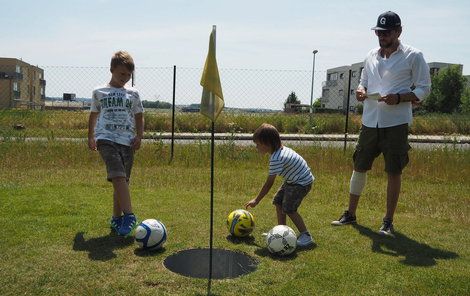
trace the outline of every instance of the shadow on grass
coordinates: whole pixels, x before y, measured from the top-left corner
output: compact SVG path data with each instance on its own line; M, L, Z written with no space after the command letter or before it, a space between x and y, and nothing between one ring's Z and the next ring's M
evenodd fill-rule
M84 236L84 232L78 232L75 236L74 240L73 249L75 251L86 251L89 253L88 255L91 260L102 261L107 261L112 259L116 257L116 255L113 251L116 249L120 249L128 246L133 244L134 237L129 237L125 238L112 233L108 235L100 237L92 238L85 240Z
M416 241L399 232L395 232L395 238L381 235L367 227L357 224L352 226L362 235L369 237L372 241L372 252L395 256L401 256L406 257L400 261L400 263L412 266L432 266L436 264L436 259L454 259L460 256L456 253L431 247L429 245L422 243Z
M148 249L143 249L139 248L135 249L134 253L136 256L143 257L151 257L159 255L165 252L165 248L163 247L164 248L154 249L156 250Z
M255 237L251 235L246 237L237 237L229 234L229 235L226 236L227 241L228 241L234 244L242 244L251 245L255 246L260 247L255 241Z

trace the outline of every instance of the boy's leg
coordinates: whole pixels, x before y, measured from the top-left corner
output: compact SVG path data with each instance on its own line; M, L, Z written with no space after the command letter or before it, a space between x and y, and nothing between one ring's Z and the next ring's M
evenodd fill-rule
M306 232L307 230L306 226L303 220L303 219L297 211L295 212L289 213L287 214L297 228L300 234L301 233Z
M286 225L286 214L283 212L282 207L281 205L276 204L276 210L278 225Z
M123 212L120 205L117 192L114 189L113 198L113 216L116 217L120 217L123 213Z
M133 213L131 203L129 190L128 183L125 177L116 177L112 179L112 181L116 198L119 209L121 211L125 214ZM116 208L116 200L115 202L115 210Z

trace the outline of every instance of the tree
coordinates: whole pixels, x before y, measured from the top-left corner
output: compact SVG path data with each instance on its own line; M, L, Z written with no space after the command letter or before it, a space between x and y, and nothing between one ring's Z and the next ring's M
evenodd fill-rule
M470 113L470 87L466 87L462 94L461 99L461 112L464 113Z
M291 92L288 96L284 104L284 111L287 112L296 111L300 110L300 107L297 107L291 108L287 105L289 104L301 104L300 100L298 98L295 93L296 92Z
M146 108L165 109L170 109L172 108L172 104L167 102L159 101L151 101L143 100L142 103L143 107Z
M461 96L464 89L465 79L461 73L460 67L456 65L453 65L448 67L441 69L436 75L432 76L432 89L430 95L424 102L425 109L430 112L437 112L450 113L459 111L461 103Z

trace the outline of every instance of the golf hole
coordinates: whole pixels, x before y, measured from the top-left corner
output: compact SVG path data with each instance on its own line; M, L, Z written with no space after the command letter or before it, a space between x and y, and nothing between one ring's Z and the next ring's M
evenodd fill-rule
M236 252L222 249L212 249L212 278L216 279L235 278L254 271L257 267L258 262L250 256L240 252ZM166 258L163 263L166 268L173 272L184 276L196 278L208 278L209 274L209 257L210 249L187 249L174 254Z

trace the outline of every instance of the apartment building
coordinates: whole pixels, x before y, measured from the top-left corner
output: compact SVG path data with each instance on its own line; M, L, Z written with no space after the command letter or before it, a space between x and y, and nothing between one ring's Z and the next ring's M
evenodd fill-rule
M21 60L14 58L10 58L0 57L0 109L7 108L15 108L19 107L23 108L40 109L44 108L46 82L44 78L44 70L36 66L31 65Z
M363 68L363 62L355 63L355 64L333 68L327 70L326 79L322 84L322 96L320 100L321 106L322 108L327 109L346 111L347 106L348 94L349 92L349 111L355 111L356 107L359 103L355 97L355 90L359 84L361 75ZM429 65L431 75L438 74L439 70L452 65L456 65L460 67L461 74L464 66L460 64L456 64L437 62L432 62L427 64ZM349 89L348 90L349 79L349 75L351 75L351 80Z

